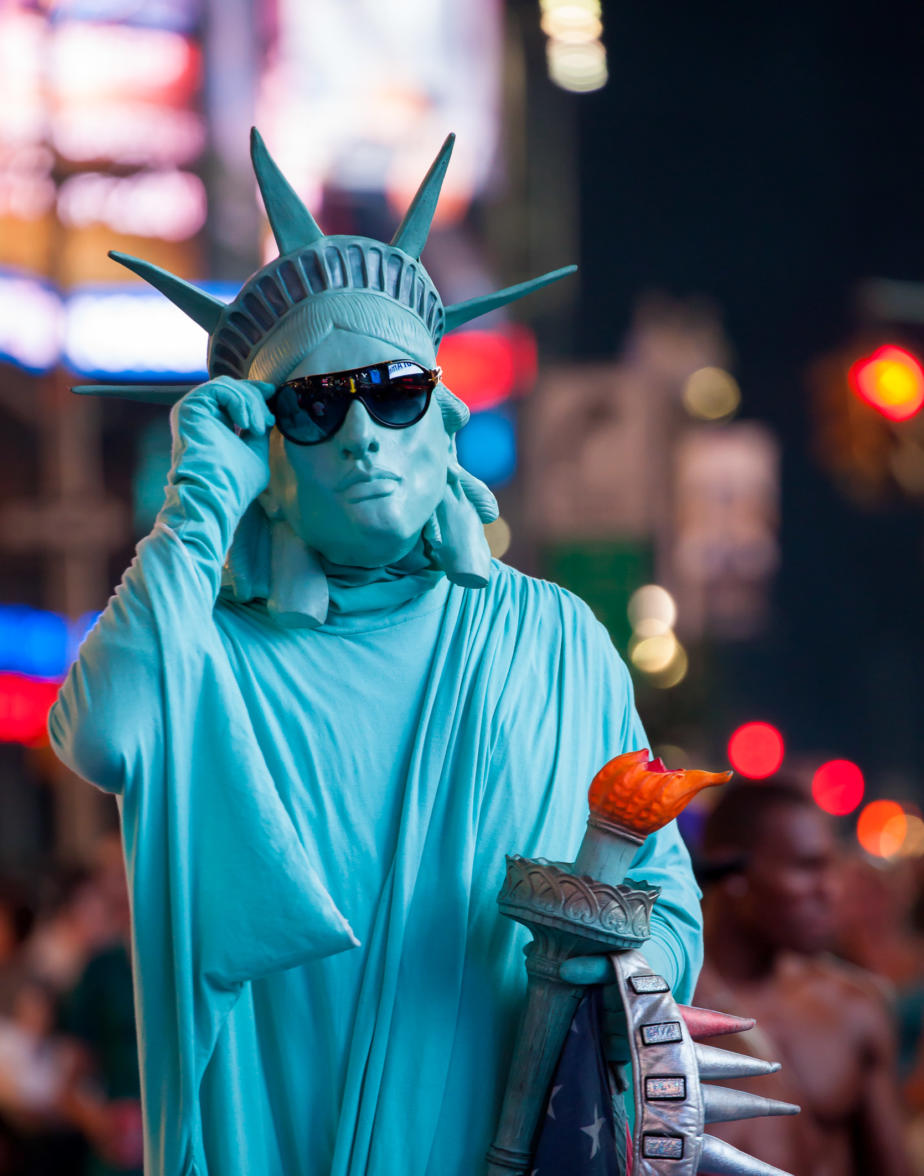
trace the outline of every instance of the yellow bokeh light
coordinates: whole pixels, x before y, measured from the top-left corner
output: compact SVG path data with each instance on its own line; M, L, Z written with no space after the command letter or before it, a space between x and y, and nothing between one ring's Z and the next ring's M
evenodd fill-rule
M547 60L550 79L564 89L574 92L589 92L601 88L608 79L605 49L600 41L572 43L551 38L547 45Z
M689 376L685 384L683 394L683 404L690 414L700 419L712 421L724 419L734 414L740 406L741 396L739 385L732 375L723 369L712 366L706 366L695 371Z
M485 525L484 530L491 554L494 558L501 559L510 547L512 536L510 526L501 516Z
M881 399L885 404L900 405L905 403L917 396L919 380L907 365L897 361L884 359L878 362L874 368L874 379Z
M602 9L601 0L540 0L540 9L544 17L563 8L576 8L598 19L602 18Z
M598 40L602 33L603 27L599 16L585 6L572 3L552 6L545 11L541 20L541 29L549 36L559 41L571 44L582 44Z
M906 830L900 851L902 857L917 857L924 856L924 820L916 814L906 814Z
M688 656L682 645L677 641L674 654L665 669L652 677L652 685L660 689L669 689L679 684L686 677L689 666Z
M640 638L635 637L630 641L629 650L630 659L635 666L644 673L650 675L662 673L668 669L676 655L679 644L672 631L653 636Z
M677 617L677 608L674 599L666 589L656 583L640 587L631 595L627 608L628 616L635 634L640 638L657 636L668 632L674 627Z

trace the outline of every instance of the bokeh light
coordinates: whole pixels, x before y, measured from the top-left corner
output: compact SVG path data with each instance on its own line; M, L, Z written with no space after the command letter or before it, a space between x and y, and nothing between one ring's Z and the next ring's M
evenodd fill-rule
M729 739L727 751L729 761L736 772L750 779L765 779L778 770L783 761L785 747L782 735L778 729L766 722L747 722L735 730Z
M645 674L656 674L666 671L671 664L676 655L679 644L673 632L668 632L642 637L634 636L630 642L629 649L630 661Z
M843 759L836 759L823 764L815 772L812 782L812 796L818 806L830 814L840 816L850 813L861 803L864 791L864 779L860 768L850 761Z
M517 438L513 421L502 408L473 413L467 425L456 436L459 461L465 469L491 486L502 486L514 475L517 463Z
M562 88L574 92L588 92L599 89L606 83L608 77L605 47L598 41L576 43L551 39L547 46L547 59L550 78Z
M924 856L924 819L916 813L906 813L906 830L900 852L902 857L919 857Z
M871 355L859 359L850 369L848 379L854 393L890 420L903 421L915 415L924 404L924 370L916 358L902 348L892 345L877 348Z
M30 678L23 675L0 673L0 742L12 742L30 745L39 745L45 742L48 713L57 695L59 686L57 682Z
M682 644L675 639L675 649L670 661L661 671L651 677L652 685L660 689L669 689L679 684L686 676L689 666L688 656Z
M512 536L510 526L502 516L492 522L485 525L484 529L491 554L495 559L502 559L510 546Z
M695 371L687 378L683 392L683 403L688 412L693 416L703 420L714 421L730 417L737 411L741 401L741 395L738 383L730 373L718 367L706 366Z
M573 2L549 5L544 12L541 21L541 28L547 36L560 41L574 43L583 43L592 42L600 38L603 28L599 13L599 6L590 5Z
M857 823L857 838L862 848L873 856L884 858L894 857L901 851L908 829L908 818L901 806L897 802L890 800L875 800L866 805L860 813Z
M657 636L669 632L674 626L677 616L677 608L674 599L667 590L657 584L650 584L639 588L631 595L627 608L628 616L634 632L640 638Z

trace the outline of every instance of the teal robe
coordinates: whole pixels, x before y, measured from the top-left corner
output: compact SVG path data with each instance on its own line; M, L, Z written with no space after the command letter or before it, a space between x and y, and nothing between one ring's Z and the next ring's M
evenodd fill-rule
M476 1176L494 1131L525 980L522 929L499 917L495 902L508 852L572 860L583 833L589 780L610 757L645 744L626 669L587 607L565 591L496 563L486 590L462 590L433 572L332 579L329 621L317 630L281 628L259 602L237 604L220 595L221 567L235 518L218 485L202 483L171 489L167 505L73 667L49 719L54 748L78 773L119 798L133 910L133 948L148 1176ZM631 873L661 887L648 954L682 1000L689 999L700 962L699 895L675 827L648 838Z

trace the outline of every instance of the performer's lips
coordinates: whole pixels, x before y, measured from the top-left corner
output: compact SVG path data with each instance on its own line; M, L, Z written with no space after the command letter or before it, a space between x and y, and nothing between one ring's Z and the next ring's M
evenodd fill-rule
M353 491L348 497L348 501L357 502L387 496L393 493L401 479L399 475L385 469L372 467L363 469L356 469L338 483L337 489L342 492Z

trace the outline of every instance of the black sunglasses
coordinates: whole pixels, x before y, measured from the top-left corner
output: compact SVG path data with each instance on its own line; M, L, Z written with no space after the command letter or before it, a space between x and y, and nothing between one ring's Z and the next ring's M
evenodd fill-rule
M341 427L354 400L360 400L374 421L389 428L405 428L419 421L427 411L433 390L440 381L442 372L439 367L429 370L412 361L400 359L352 370L299 377L283 383L267 401L279 431L289 440L300 445L313 445L331 439Z

